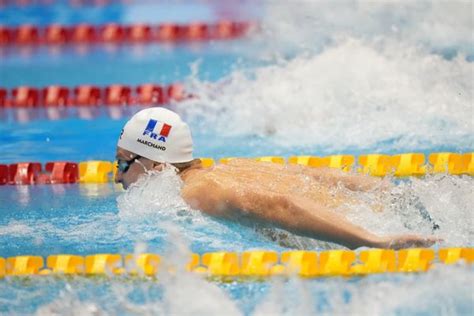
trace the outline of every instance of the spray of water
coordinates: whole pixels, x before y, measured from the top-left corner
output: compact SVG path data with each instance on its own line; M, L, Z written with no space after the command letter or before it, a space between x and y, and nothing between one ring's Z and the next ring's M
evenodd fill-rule
M462 246L471 247L474 234L472 223L473 219L472 206L474 197L472 193L473 181L472 177L462 177L442 175L427 176L424 180L414 178L404 181L393 187L390 191L383 194L372 192L361 194L356 194L360 204L348 206L349 212L346 216L353 222L367 229L380 235L407 233L414 233L424 235L434 235L444 240L438 246L457 247ZM374 207L378 208L379 212L374 212Z
M415 1L392 1L388 2L358 1L347 0L333 1L316 1L280 2L266 1L265 12L260 41L264 41L263 49L267 48L268 52L281 52L290 49L297 51L318 51L339 36L348 36L366 39L388 38L416 45L421 45L433 51L458 51L470 54L474 52L472 46L472 3L468 1Z
M176 215L179 211L189 209L185 202L182 199L180 194L182 185L182 181L173 167L168 165L163 171L150 171L139 179L136 183L132 184L130 188L123 194L118 197L117 202L119 210L119 218L127 220L131 220L144 217L151 214L155 216L167 217L171 218Z
M229 136L244 135L256 135L265 137L280 146L287 147L302 145L317 147L325 151L342 151L351 148L380 151L409 149L422 150L448 144L460 148L471 148L474 143L473 134L472 115L472 79L473 65L460 56L449 61L420 48L392 40L368 41L351 38L346 38L333 44L317 55L302 55L276 65L266 66L251 70L238 70L214 85L190 79L188 88L200 97L178 105L178 109L187 115L198 127L215 126L217 134Z

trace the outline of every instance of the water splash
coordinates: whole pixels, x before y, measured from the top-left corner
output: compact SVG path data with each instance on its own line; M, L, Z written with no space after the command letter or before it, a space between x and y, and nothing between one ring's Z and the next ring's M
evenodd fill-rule
M473 217L473 211L471 206L474 202L472 191L474 181L472 177L463 177L443 175L433 175L420 179L414 178L403 181L384 194L372 193L357 194L358 199L363 202L349 207L348 218L355 223L371 231L381 235L408 233L414 233L424 235L434 235L444 240L439 246L454 247L472 247L472 242L474 235L474 231L472 223ZM378 205L382 207L382 212L373 212L373 205ZM439 228L433 229L436 224Z
M13 220L15 221L11 221L8 225L4 226L0 226L0 236L30 236L35 233L35 230L31 227L20 221L19 221Z
M339 300L335 299L332 304L331 314L392 315L412 315L437 313L441 315L464 314L469 314L473 306L472 298L469 298L474 280L474 274L472 268L464 265L456 266L443 266L421 275L412 275L398 276L388 280L381 277L369 278L362 280L357 284L345 283L341 280L331 282L335 292L339 292ZM341 294L341 286L345 289ZM346 299L343 298L346 293Z
M336 2L335 1L301 1L296 5L292 2L281 2L267 1L262 24L262 34L259 40L264 42L261 47L270 56L274 56L275 52L284 52L289 50L314 52L322 49L325 45L342 36L346 36L364 39L388 38L416 45L421 45L430 50L442 52L450 56L459 52L466 54L474 54L472 44L472 3L463 1L449 2L418 1L414 2L399 1L389 2L380 2L341 0Z
M59 293L59 297L51 303L41 306L37 309L35 314L38 316L60 315L64 315L66 314L74 316L89 316L108 315L104 311L102 307L97 304L90 302L83 302L77 297L76 290L74 290L70 284L66 284L65 289Z
M119 211L119 217L122 219L131 220L146 217L151 215L164 217L169 216L170 218L182 210L189 210L189 208L182 198L180 194L183 182L178 175L177 177L176 170L171 166L167 166L163 171L149 171L130 186L130 188L117 198L117 203Z
M467 150L473 147L472 106L472 79L473 65L460 56L449 61L420 48L391 40L367 41L351 38L347 38L332 45L319 54L307 56L302 55L281 64L261 67L253 70L238 70L214 85L190 79L189 89L200 97L177 105L178 110L186 115L197 129L204 130L204 126L214 126L217 134L226 136L247 135L260 136L283 147L312 146L324 151L342 151L352 147L359 150L396 151L404 149L424 150L447 144Z

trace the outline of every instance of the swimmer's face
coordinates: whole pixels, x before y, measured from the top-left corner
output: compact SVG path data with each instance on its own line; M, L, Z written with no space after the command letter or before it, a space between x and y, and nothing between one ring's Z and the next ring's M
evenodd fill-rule
M160 165L146 158L140 156L134 153L121 148L117 146L116 154L116 158L119 166L115 178L115 183L121 183L124 189L127 189L130 185L138 180L140 176L147 172L146 171L154 169L158 169Z

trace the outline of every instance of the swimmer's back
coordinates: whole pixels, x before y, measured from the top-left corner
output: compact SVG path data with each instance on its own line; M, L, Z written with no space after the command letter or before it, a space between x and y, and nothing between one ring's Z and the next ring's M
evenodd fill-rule
M264 194L270 194L300 196L311 199L330 207L336 207L343 203L348 201L349 197L344 193L332 188L312 177L305 174L303 168L266 162L261 162L250 159L239 159L231 159L227 164L219 164L203 172L191 182L200 182L210 188L216 185L237 192L241 191L245 188Z

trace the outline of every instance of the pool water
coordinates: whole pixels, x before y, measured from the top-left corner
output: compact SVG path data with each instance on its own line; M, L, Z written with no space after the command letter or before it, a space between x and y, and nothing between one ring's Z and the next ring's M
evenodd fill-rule
M74 47L0 48L0 86L10 88L21 85L128 84L181 82L198 98L169 105L190 123L195 143L195 157L237 157L385 153L422 152L426 154L439 151L472 152L474 147L472 92L472 4L427 2L378 4L363 2L302 2L298 5L269 2L230 2L227 6L204 2L166 2L72 8L65 1L46 6L6 7L0 10L0 19L4 24L103 23L215 21L223 17L261 21L260 33L247 38L223 42L108 46L98 45L84 49ZM163 275L159 281L117 278L7 278L0 281L0 314L172 314L287 315L304 314L435 315L470 314L474 307L472 295L473 273L472 266L440 266L424 274L370 276L365 278L294 279L251 282L210 282L182 271L176 275ZM179 179L171 172L144 177L139 185L126 192L114 184L0 186L0 256L109 253L156 252L179 264L188 252L307 249L312 250L332 249L340 246L292 236L275 241L268 237L269 229L214 219L188 208L179 196ZM357 197L364 203L350 207L349 220L379 234L408 232L438 236L444 240L437 247L473 247L473 178L466 176L434 175L419 179L393 180L396 185L386 198L367 193ZM30 112L30 119L20 120L18 110L0 110L0 162L113 160L118 133L126 120L141 107L126 108L113 118L104 106L92 120L81 119L73 112L58 120L50 120L43 109ZM413 201L420 201L441 227L436 233L416 214ZM374 215L367 205L379 198L385 211Z

